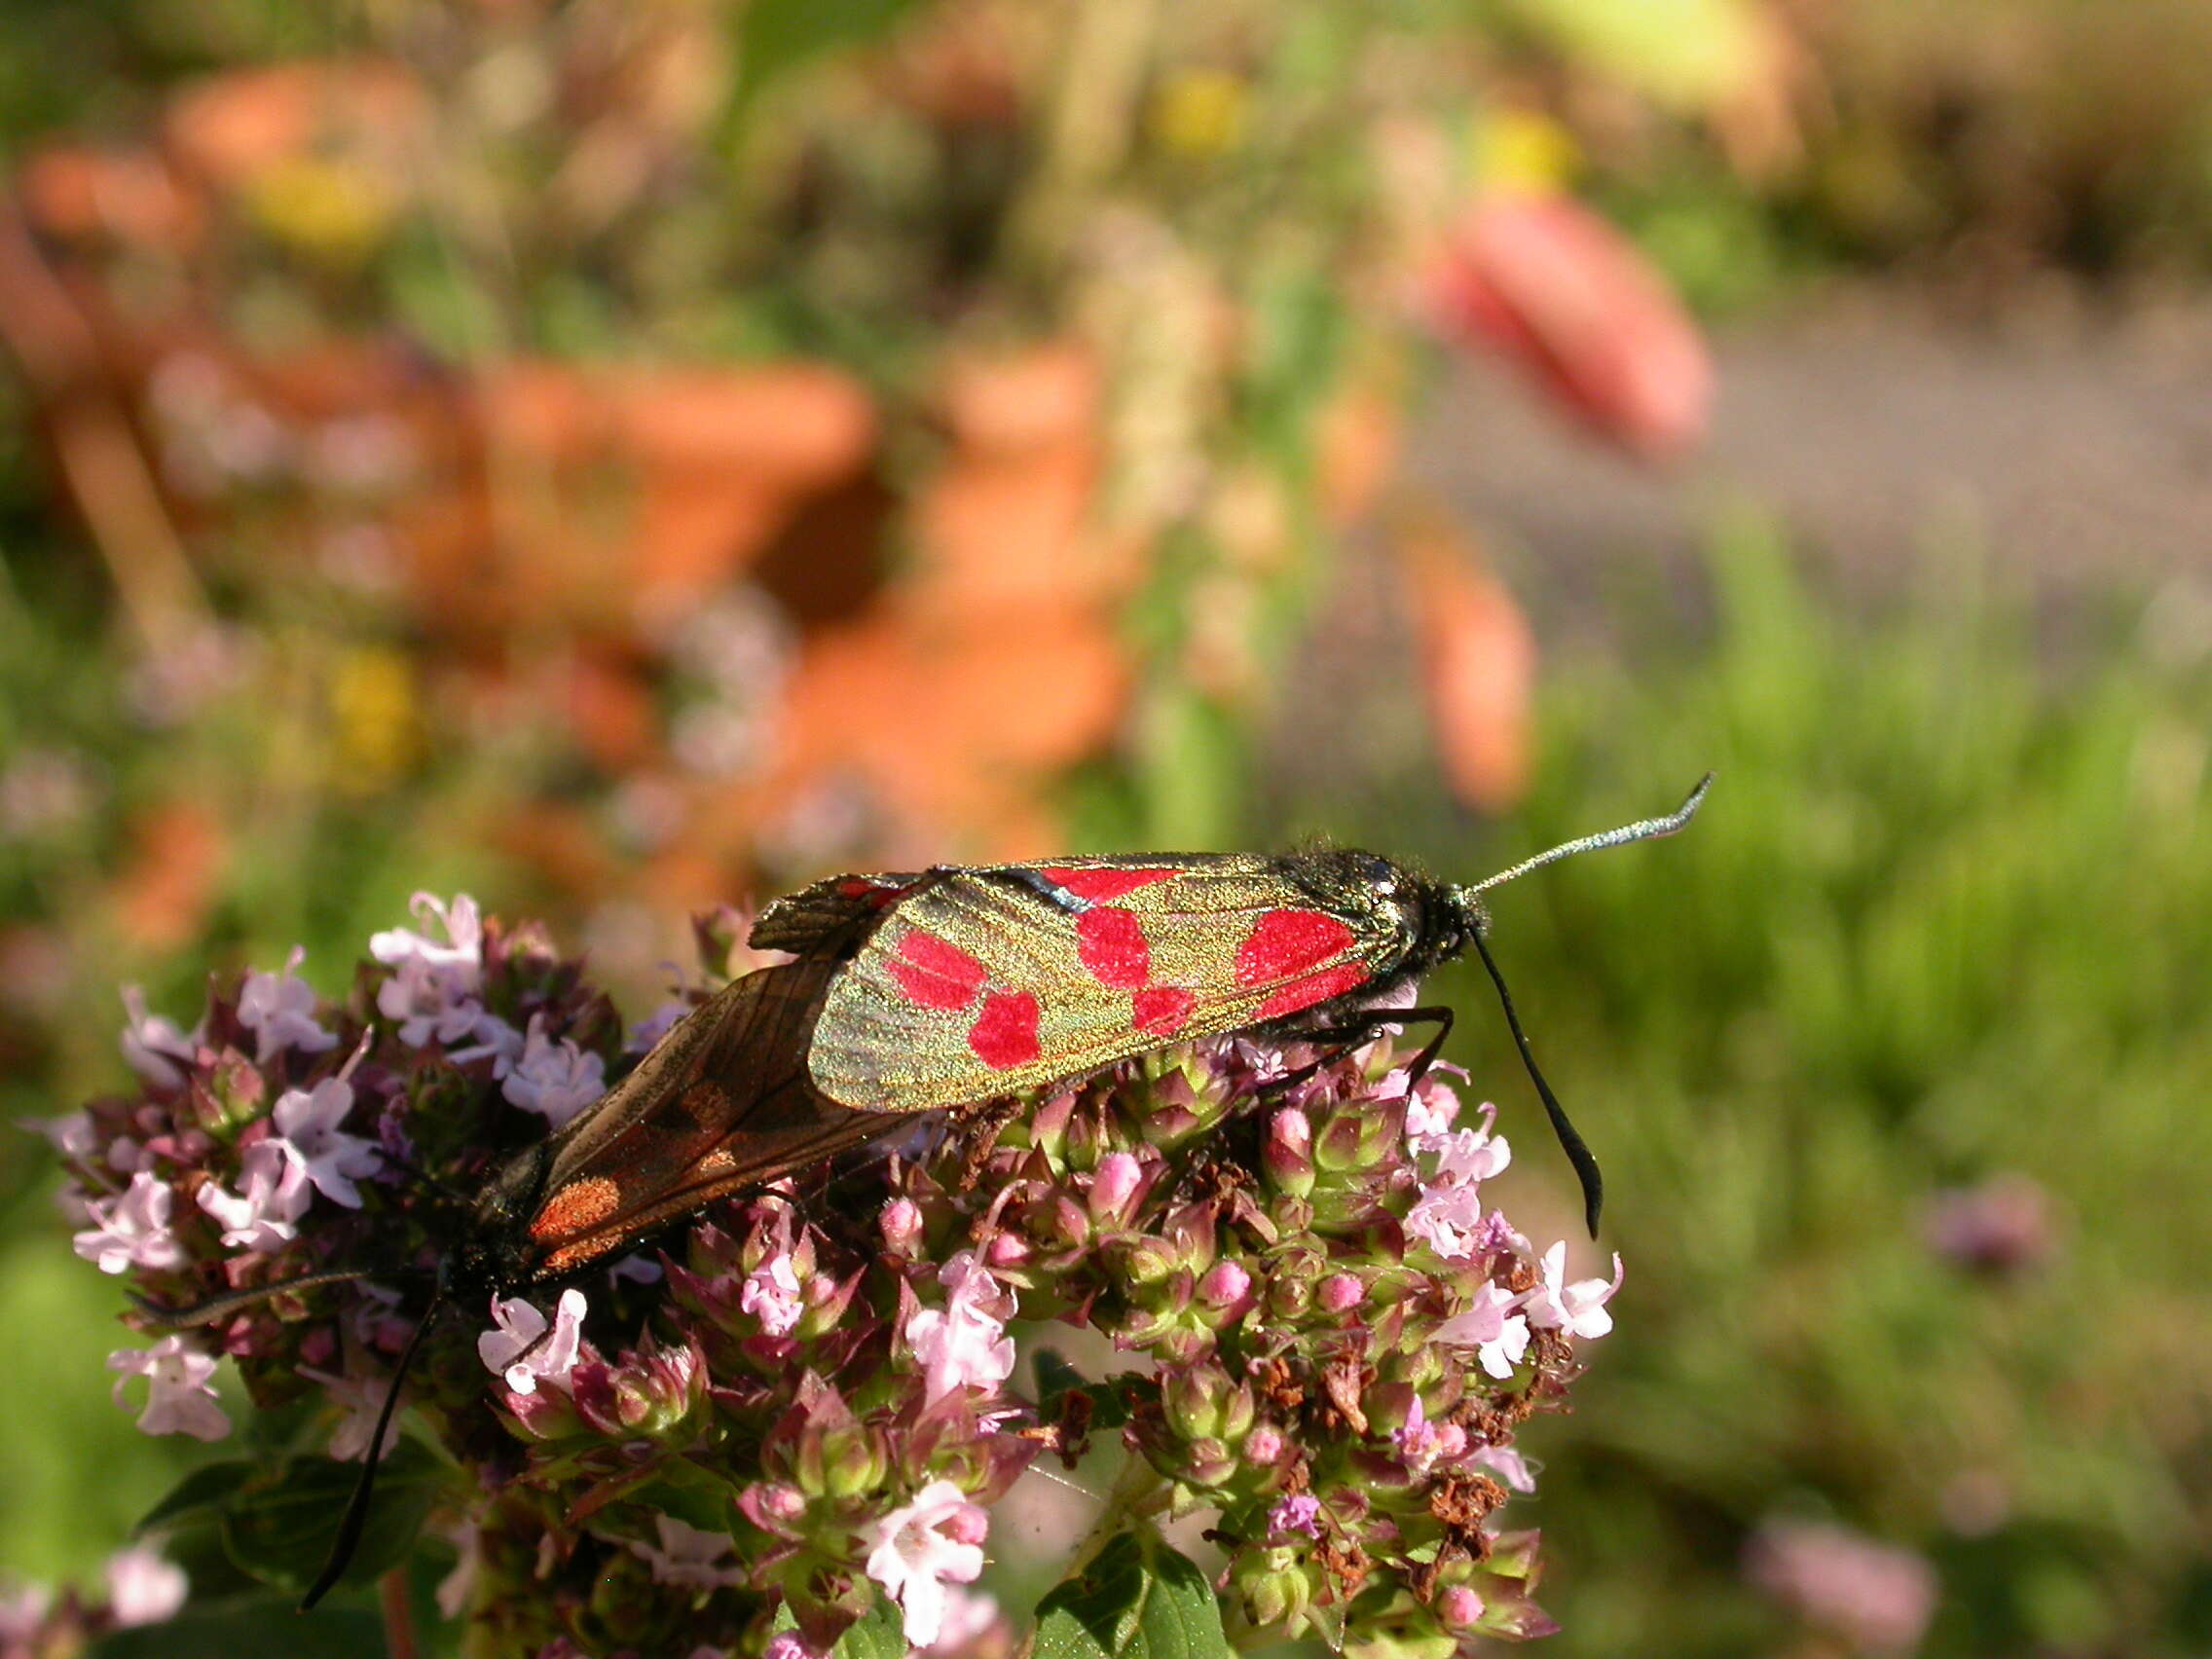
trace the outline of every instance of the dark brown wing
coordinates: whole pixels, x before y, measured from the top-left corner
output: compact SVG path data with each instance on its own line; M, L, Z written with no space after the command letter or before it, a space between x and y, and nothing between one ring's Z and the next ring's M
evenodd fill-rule
M765 1184L904 1125L905 1117L853 1111L825 1099L808 1076L807 1052L826 988L842 962L839 951L752 973L729 983L678 1025L626 1078L563 1132L553 1150L543 1197L525 1229L540 1255L534 1278L563 1275L734 1191Z
M806 956L838 945L927 878L928 872L883 872L841 875L828 878L771 902L757 918L747 941L753 948L784 950Z

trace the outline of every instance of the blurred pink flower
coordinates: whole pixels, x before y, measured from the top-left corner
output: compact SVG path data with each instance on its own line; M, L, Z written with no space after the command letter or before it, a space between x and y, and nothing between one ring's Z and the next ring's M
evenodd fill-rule
M1460 218L1425 276L1425 309L1431 327L1449 343L1496 349L1515 361L1598 432L1649 460L1672 457L1693 446L1705 433L1713 392L1713 370L1704 341L1692 319L1643 255L1605 220L1567 197L1505 192L1484 198Z
M548 1038L542 1014L532 1018L520 1054L499 1056L495 1066L495 1076L502 1082L505 1097L514 1105L544 1117L551 1127L558 1130L605 1092L605 1065L599 1054L584 1051L570 1038Z
M624 1547L649 1565L655 1582L704 1591L743 1584L747 1576L744 1564L734 1558L734 1544L727 1532L700 1530L671 1516L655 1516L654 1524L659 1540L658 1547L631 1539Z
M267 1253L278 1250L297 1235L296 1223L313 1201L308 1166L279 1140L265 1140L247 1148L240 1158L240 1190L235 1194L210 1179L198 1190L197 1203L222 1227L222 1241L230 1246Z
M1746 1549L1746 1578L1812 1623L1831 1631L1864 1653L1900 1653L1918 1646L1934 1611L1938 1586L1933 1566L1916 1552L1882 1544L1851 1530L1830 1524L1776 1520L1761 1525Z
M1942 1190L1935 1196L1926 1214L1925 1236L1931 1249L1960 1266L2000 1274L2028 1268L2046 1258L2056 1243L2049 1195L2039 1183L2022 1173L1999 1173L1974 1186Z
M125 1349L110 1354L107 1366L120 1374L112 1391L117 1404L128 1407L124 1391L132 1378L145 1377L149 1384L147 1403L136 1423L143 1432L156 1435L180 1432L204 1441L220 1440L230 1432L230 1421L216 1401L211 1380L217 1364L215 1357L191 1350L180 1334L169 1334L144 1349Z
M342 1132L338 1127L355 1104L352 1087L342 1078L323 1079L308 1090L290 1089L277 1099L272 1114L281 1146L320 1194L347 1208L359 1208L362 1200L354 1180L374 1174L384 1161L374 1142Z
M796 1326L803 1312L800 1281L788 1249L778 1249L748 1275L740 1293L739 1308L757 1318L768 1336L783 1337Z
M304 947L295 944L281 970L275 974L248 971L237 1003L240 1023L257 1034L256 1063L264 1065L288 1048L312 1054L327 1051L338 1043L336 1035L323 1029L313 1017L317 1000L313 988L295 976L304 955Z
M149 1014L142 988L125 984L121 992L129 1020L120 1041L123 1055L133 1072L150 1084L163 1088L176 1088L185 1080L183 1067L194 1061L199 1040L198 1032L187 1033L166 1017Z
M1487 1374L1500 1380L1511 1376L1513 1367L1526 1353L1530 1340L1529 1321L1520 1313L1507 1313L1520 1303L1517 1294L1493 1282L1480 1286L1470 1307L1436 1329L1433 1340L1440 1345L1476 1347L1480 1364Z
M109 1558L104 1567L111 1619L119 1629L163 1622L174 1616L183 1607L189 1589L189 1578L182 1568L163 1558L156 1549L140 1544L124 1550Z
M134 1267L161 1270L181 1266L188 1259L170 1230L173 1190L147 1172L138 1172L121 1196L88 1200L86 1207L92 1227L73 1235L73 1248L81 1258L95 1263L103 1273L120 1274Z

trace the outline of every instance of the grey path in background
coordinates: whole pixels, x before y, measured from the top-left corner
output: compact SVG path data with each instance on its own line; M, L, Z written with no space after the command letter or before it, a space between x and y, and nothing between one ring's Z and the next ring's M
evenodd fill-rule
M1853 588L1883 592L1911 577L1932 538L1963 535L1983 542L1997 566L2029 577L2045 603L2100 588L2143 592L2177 572L2212 573L2212 305L2146 305L2118 322L2059 305L1990 327L1943 321L1909 300L1849 293L1792 314L1722 328L1715 341L1719 392L1712 439L1702 455L1668 474L1636 466L1582 434L1499 368L1463 368L1439 387L1412 447L1410 477L1474 525L1541 622L1629 568L1681 568L1716 511L1733 497L1778 512L1800 546Z

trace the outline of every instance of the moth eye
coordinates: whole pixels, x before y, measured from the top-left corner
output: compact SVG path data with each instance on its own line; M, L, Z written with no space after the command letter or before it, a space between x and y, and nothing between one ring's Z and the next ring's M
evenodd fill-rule
M1385 894L1395 893L1397 870L1389 861L1375 855L1364 855L1361 862L1360 867L1362 878Z

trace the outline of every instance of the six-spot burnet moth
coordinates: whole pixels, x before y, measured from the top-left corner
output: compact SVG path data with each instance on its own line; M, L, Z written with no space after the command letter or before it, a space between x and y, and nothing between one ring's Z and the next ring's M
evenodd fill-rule
M1392 1025L1426 1022L1437 1028L1413 1064L1416 1081L1439 1052L1454 1016L1448 1008L1388 1006L1431 970L1474 947L1493 978L1517 1048L1582 1187L1590 1230L1596 1235L1604 1191L1599 1167L1540 1072L1488 943L1487 890L1573 854L1674 833L1688 825L1712 780L1708 773L1676 812L1567 842L1470 886L1436 882L1372 853L1338 849L1290 855L1159 854L833 877L769 904L751 933L752 945L810 954L867 925L866 939L833 977L808 1047L811 1078L831 1101L879 1113L955 1108L1065 1082L1175 1041L1247 1032L1348 1046Z
M405 1380L425 1336L444 1311L569 1279L722 1197L768 1185L904 1125L908 1120L848 1109L826 1100L807 1076L806 1046L826 991L846 959L834 939L798 962L760 969L730 982L682 1020L610 1090L556 1134L522 1150L489 1173L435 1268L428 1300L395 1368L373 1431L362 1470L322 1570L301 1602L311 1609L344 1574L365 1526L380 1456ZM422 1270L400 1268L327 1271L223 1295L179 1309L140 1304L148 1322L168 1327L205 1324L278 1293L372 1277L406 1278Z

